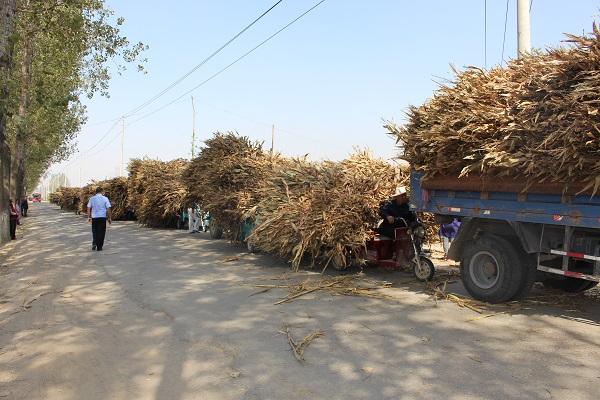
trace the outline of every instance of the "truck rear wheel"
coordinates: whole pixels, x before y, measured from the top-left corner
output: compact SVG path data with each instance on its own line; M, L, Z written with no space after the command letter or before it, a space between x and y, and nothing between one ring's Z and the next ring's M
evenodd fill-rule
M557 278L549 278L543 281L544 286L556 289L562 290L569 293L579 293L592 288L599 284L597 282L589 281L581 279L573 278L567 278L563 279Z
M465 248L461 262L461 279L466 289L475 299L491 303L499 303L507 301L519 296L523 292L528 291L526 287L529 276L526 272L526 267L519 258L519 251L510 242L499 236L484 236Z

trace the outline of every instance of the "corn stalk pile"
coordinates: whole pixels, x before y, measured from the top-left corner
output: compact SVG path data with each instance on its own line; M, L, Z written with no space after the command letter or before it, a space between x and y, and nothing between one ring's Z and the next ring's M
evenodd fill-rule
M266 180L272 173L274 164L279 160L279 156L272 156L264 152L261 144L232 132L226 133L215 133L211 139L206 140L204 146L201 150L198 157L194 158L183 174L183 179L189 193L189 201L198 203L203 211L210 212L212 223L219 225L230 240L237 240L239 236L239 230L243 219L251 216L258 199L257 195L260 188L264 185Z
M473 173L486 176L520 178L528 183L549 182L562 183L566 191L569 182L584 184L595 192L600 186L600 32L594 23L592 34L585 36L567 35L567 40L572 46L529 55L510 62L506 68L495 67L488 71L473 67L457 74L453 83L440 87L433 98L420 107L411 107L408 112L409 122L401 128L391 123L386 124L389 133L395 136L403 151L402 158L427 176L446 175L463 177Z
M337 267L347 267L354 258L362 254L366 240L371 236L371 229L379 219L378 213L380 202L388 197L394 190L398 181L395 168L382 160L372 158L368 151L357 152L341 162L330 162L311 163L303 159L286 160L278 165L275 173L263 188L257 210L258 225L248 239L250 243L264 251L276 254L290 260L295 271L304 260L312 263L322 263L326 266L330 263Z
M158 163L159 161L144 159L132 159L128 165L128 171L129 173L127 182L128 196L127 195L129 208L133 210L134 214L140 208L142 201L142 196L147 183L146 175L144 175L141 167L143 163L149 164L154 162Z
M113 220L123 220L131 218L132 214L129 208L127 199L128 193L127 179L122 177L118 177L113 179L97 182L93 182L81 189L80 202L80 211L84 213L87 212L87 205L90 197L94 196L96 188L100 187L104 189L105 193L104 194L108 197L111 204Z
M57 191L58 192L54 192L49 195L49 199L51 203L58 205L60 204L61 194L61 193Z
M131 161L129 165L128 192L128 199L129 205L140 223L150 227L175 227L179 213L186 205L187 190L181 181L181 176L189 162L182 159L178 159L167 162L145 159L137 159Z
M82 214L87 212L87 205L90 198L95 195L95 190L98 186L100 182L91 181L93 182L81 188L80 193L79 206L79 210Z
M81 188L73 187L62 187L57 190L61 193L59 204L61 209L71 211L79 211L79 207L80 197Z

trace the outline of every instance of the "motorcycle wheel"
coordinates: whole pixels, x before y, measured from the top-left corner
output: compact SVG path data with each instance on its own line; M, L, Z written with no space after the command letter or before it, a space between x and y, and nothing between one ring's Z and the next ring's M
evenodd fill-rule
M411 261L411 265L413 273L416 279L422 282L424 282L432 280L435 274L435 268L433 262L428 258L420 255L420 268L415 260Z

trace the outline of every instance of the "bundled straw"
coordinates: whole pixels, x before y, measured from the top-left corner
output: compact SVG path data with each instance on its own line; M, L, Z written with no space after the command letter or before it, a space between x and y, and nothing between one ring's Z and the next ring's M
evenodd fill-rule
M366 240L371 236L371 229L379 219L378 211L380 203L392 193L398 181L395 168L382 160L373 159L369 152L357 152L342 162L311 163L302 159L288 160L281 163L261 193L262 200L257 207L259 224L249 238L250 243L265 251L290 259L295 270L306 257L311 263L322 262L326 266L330 263L339 268L345 267L362 254Z
M210 212L211 218L211 223L219 225L231 240L237 240L239 236L239 230L243 219L252 215L258 200L257 193L272 173L273 166L280 157L270 155L264 152L260 143L250 141L247 137L240 136L236 133L216 133L212 138L207 140L198 157L192 160L182 176L189 192L189 201L198 203L204 211Z
M49 199L51 203L58 205L60 204L61 194L61 193L57 191L58 192L54 192L49 195Z
M568 35L568 40L573 46L530 55L510 62L506 68L497 67L487 71L472 67L458 74L451 86L442 86L431 100L420 107L411 107L408 113L409 121L403 128L390 123L385 126L397 139L403 149L403 158L428 176L443 175L465 176L472 174L499 177L517 177L530 183L539 182L561 182L566 190L569 182L583 184L595 192L600 186L600 37L600 32L594 23L592 35L586 36Z
M59 204L61 209L71 211L79 212L79 208L81 188L73 187L59 187L60 197Z
M132 211L129 209L127 196L128 194L127 179L122 177L118 177L112 179L99 182L94 182L82 188L80 198L80 208L81 212L86 212L89 198L95 195L96 188L100 187L104 189L106 195L109 199L111 203L113 220L123 220L133 218Z
M137 159L129 163L128 200L130 207L135 213L139 222L150 227L175 227L178 217L178 213L186 206L185 201L187 192L181 181L181 175L189 163L185 160L178 159L166 162L145 159L141 160Z

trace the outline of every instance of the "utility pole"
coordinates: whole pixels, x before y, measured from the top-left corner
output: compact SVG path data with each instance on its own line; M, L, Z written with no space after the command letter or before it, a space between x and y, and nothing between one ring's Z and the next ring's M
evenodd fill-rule
M120 177L124 176L124 144L125 124L125 117L122 117L121 138L121 153L120 172Z
M193 113L193 117L192 136L191 151L191 155L192 159L194 158L195 154L195 134L196 136L195 129L195 114L196 116L195 109L194 98L195 97L191 96L192 107Z
M530 20L529 5L530 7L530 0L517 0L517 16L518 50L518 56L519 58L531 51L531 43Z
M275 153L274 152L274 142L275 130L275 126L273 123L272 127L271 144L271 154Z

